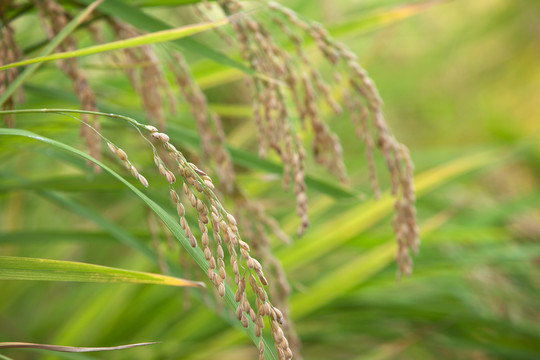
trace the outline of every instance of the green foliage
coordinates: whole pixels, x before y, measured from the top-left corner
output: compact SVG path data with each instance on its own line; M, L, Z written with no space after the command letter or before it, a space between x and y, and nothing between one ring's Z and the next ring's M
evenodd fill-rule
M304 236L287 245L273 239L272 250L283 265L293 289L289 303L306 359L430 359L434 358L537 359L540 353L538 262L540 247L538 118L540 110L536 97L540 72L536 65L535 4L480 1L468 4L458 2L322 1L320 7L307 0L297 0L289 5L300 13L326 23L334 36L347 39L379 86L393 130L410 148L417 168L415 178L422 245L414 260L414 274L396 282L395 245L391 229L392 201L387 191L377 201L368 197L367 167L360 159L363 148L352 135L352 127L338 116L325 119L340 136L352 182L343 186L309 157L306 176L311 224ZM176 210L168 198L169 186L153 169L152 150L124 120L114 117L101 117L102 133L123 148L152 185L145 190L102 145L103 160L88 155L77 133L77 120L62 114L33 111L15 117L16 128L0 128L0 288L1 337L5 341L22 341L79 346L108 346L158 340L154 346L84 356L84 359L156 359L257 358L253 324L245 331L230 311L235 309L234 292L227 286L224 300L212 298L213 285L207 290L143 285L13 281L3 269L6 260L14 260L19 269L36 271L37 257L47 264L60 271L60 264L106 264L127 275L126 269L149 272L151 277L171 278L154 274L165 269L174 278L203 279L209 267L200 248L192 248L176 218ZM255 73L210 32L158 45L164 60L172 50L187 51L196 82L206 91L211 108L224 117L228 148L238 174L238 183L246 193L261 200L288 235L294 234L297 224L292 191L282 192L279 176L284 168L275 157L258 158L249 102L238 80ZM35 63L20 71L18 80L0 94L1 104L22 85L27 99L18 109L80 108L65 75L38 57L51 55L65 35L74 34L87 49L95 45L85 34L88 24L83 8L75 7L77 15L57 38L24 55ZM144 108L127 80L110 61L91 56L78 59L99 96L99 111L127 116L146 123ZM159 30L184 35L184 26L174 23L193 1L141 1L135 6L126 1L106 0L99 9L159 38ZM201 137L186 104L180 103L176 114L167 117L170 140L196 163L200 158ZM55 358L81 359L75 354L56 355L12 349L1 353L14 359ZM167 247L165 230L151 232L148 207L182 247ZM14 22L17 31L38 20L35 9L26 9ZM18 39L22 49L29 49L44 37L30 29ZM264 338L268 359L275 355L271 337ZM95 174L85 161L96 163L104 171ZM119 45L106 33L108 48ZM233 200L223 197L224 206L234 207ZM52 273L48 280L64 277L66 273ZM196 218L192 213L187 219L196 228Z

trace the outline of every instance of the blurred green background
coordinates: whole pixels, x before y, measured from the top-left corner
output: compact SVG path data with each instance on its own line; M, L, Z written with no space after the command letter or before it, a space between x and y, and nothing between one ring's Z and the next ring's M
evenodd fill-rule
M540 186L540 19L540 2L522 0L508 1L497 0L409 2L397 1L295 0L286 4L304 17L322 22L336 38L350 45L375 82L385 103L385 113L396 137L410 148L416 168L418 195L417 209L422 231L420 252L414 259L414 275L397 283L389 202L371 202L363 150L348 120L329 116L326 121L341 137L352 186L366 193L365 201L332 197L309 188L311 226L305 236L288 247L276 242L275 247L293 286L291 305L305 359L540 359ZM26 341L81 346L103 346L146 341L161 341L152 347L89 355L55 355L19 350L2 353L15 359L60 358L85 359L255 359L257 350L244 336L240 342L229 334L237 332L210 308L192 298L188 304L182 290L157 286L1 281L0 286L0 337L4 341ZM1 139L2 169L0 180L0 247L2 254L80 261L144 271L158 271L157 266L133 249L115 240L132 236L150 244L144 205L108 176L91 174L83 164L39 144ZM229 144L256 153L255 128L243 104L250 104L241 82L230 70L194 56L188 58L213 107L226 116ZM292 193L281 193L279 177L249 166L239 168L239 180L248 192L261 200L292 236L297 224ZM144 120L144 115L123 74L106 68L94 57L80 59L103 106ZM68 80L50 62L27 82L25 108L75 107ZM77 124L57 115L17 117L17 126L77 145ZM133 135L118 134L118 126L105 121L104 132L123 145L141 166L151 167L152 158L136 152L140 142ZM44 38L39 28L25 28L36 14L18 19L19 39L24 48ZM172 134L193 134L195 126L184 103L179 114L170 118ZM184 8L146 7L148 14L171 17L170 23L193 17ZM165 184L150 190L151 196L167 206ZM196 160L197 148L184 137L177 141ZM332 181L326 172L310 163L307 173ZM217 38L206 34L198 38L222 48ZM179 255L162 247L172 260ZM81 32L81 44L90 40ZM193 266L188 275L200 271ZM264 21L265 13L255 15Z

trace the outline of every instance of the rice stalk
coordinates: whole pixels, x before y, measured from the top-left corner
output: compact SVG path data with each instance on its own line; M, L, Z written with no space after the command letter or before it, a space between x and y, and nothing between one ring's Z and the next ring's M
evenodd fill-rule
M96 98L94 93L89 85L86 74L79 67L76 59L64 59L57 62L58 67L69 77L73 84L73 89L81 104L81 108L92 111L97 111ZM40 19L43 27L49 38L52 39L69 23L69 17L62 5L54 0L35 0L34 3L39 12ZM90 155L99 160L100 158L100 140L98 135L83 124L80 128L80 136L84 138ZM62 51L70 51L77 49L77 43L73 36L68 36L58 48ZM99 132L99 123L96 117L86 114L82 114L82 119L85 124L89 124ZM94 164L94 171L99 172L100 168Z

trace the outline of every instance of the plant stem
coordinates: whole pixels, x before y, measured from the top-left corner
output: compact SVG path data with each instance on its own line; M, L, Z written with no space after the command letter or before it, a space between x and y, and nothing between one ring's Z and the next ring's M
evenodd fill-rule
M45 108L43 109L30 109L8 110L0 110L0 115L15 114L26 114L31 113L35 114L40 113L58 113L56 114L65 113L72 113L87 114L106 117L122 119L139 128L144 128L145 125L140 123L134 119L129 117L117 114L100 112L94 111L83 110L69 109L49 109Z

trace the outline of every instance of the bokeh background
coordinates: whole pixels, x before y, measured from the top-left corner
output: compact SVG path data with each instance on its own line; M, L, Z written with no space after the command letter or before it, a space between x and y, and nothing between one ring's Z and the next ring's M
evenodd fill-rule
M293 289L291 308L306 359L540 359L540 145L540 3L532 1L474 0L412 2L379 0L295 0L286 4L304 17L318 20L338 39L350 45L375 82L385 103L385 113L396 137L410 148L416 169L418 196L417 209L422 232L420 253L414 257L414 275L397 281L389 203L375 203L371 198L362 147L352 133L349 121L330 115L326 121L341 137L352 187L366 194L363 201L331 196L309 188L311 228L290 247L275 242L275 252L282 261ZM1 281L0 286L0 339L82 346L101 346L148 341L162 342L151 347L93 355L45 355L39 352L5 351L13 359L56 358L85 359L255 359L257 349L209 307L177 289L155 286ZM42 146L1 140L2 172L0 179L0 248L3 254L80 261L146 271L160 270L134 249L115 240L129 235L150 243L145 207L111 178L86 171L83 164ZM244 88L241 75L194 56L188 59L213 108L225 117L229 145L256 154L255 127L249 115L249 92ZM279 176L258 168L239 167L239 181L248 192L262 201L291 236L297 227L292 193L281 191ZM139 100L128 90L127 78L93 56L80 60L105 108L144 119ZM33 76L25 86L27 108L75 107L68 80L50 63ZM77 144L77 124L53 115L19 117L17 126ZM188 141L196 128L185 105L170 119L184 149L197 157L196 144ZM193 20L194 14L181 7L147 6L144 11L178 24ZM26 47L45 37L39 28L30 26L36 19L30 15L18 19L19 41ZM103 130L134 152L135 161L149 165L152 160L136 154L139 142L119 132L115 124L107 123ZM331 182L334 177L310 163L307 173ZM199 38L225 50L217 37L205 33ZM167 192L156 188L151 194L166 205ZM155 6L166 2L146 0L138 3ZM83 33L79 34L83 45L92 41ZM166 255L176 260L177 250Z

